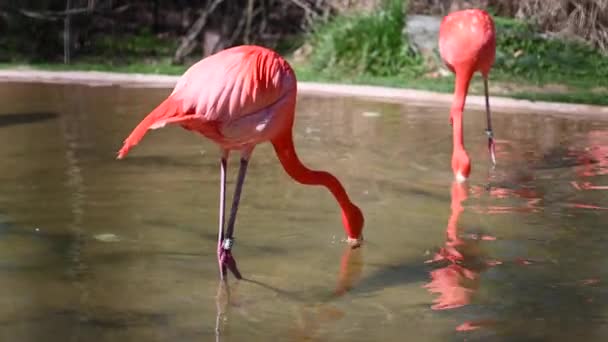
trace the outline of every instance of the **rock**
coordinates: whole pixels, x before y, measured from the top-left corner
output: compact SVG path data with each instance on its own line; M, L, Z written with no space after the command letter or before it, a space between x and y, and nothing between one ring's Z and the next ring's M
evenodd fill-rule
M407 18L407 23L404 29L404 33L412 47L423 56L425 63L431 71L436 71L441 76L449 75L450 73L444 66L440 58L438 50L438 46L439 28L442 20L442 16L418 15L409 15Z
M409 15L407 18L407 22L405 30L409 41L420 51L432 51L438 49L438 41L439 29L442 18L437 16L417 15Z
M98 234L94 236L95 239L102 242L118 242L121 240L120 239L117 235L110 233L101 233L103 234Z

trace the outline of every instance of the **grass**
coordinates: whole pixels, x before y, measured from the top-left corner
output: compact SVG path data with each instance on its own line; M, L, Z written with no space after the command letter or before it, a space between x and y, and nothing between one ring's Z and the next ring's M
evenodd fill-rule
M312 69L316 71L331 72L349 75L366 74L375 76L390 77L394 75L413 76L423 70L422 58L412 50L402 34L402 30L405 25L406 14L404 8L404 0L385 0L382 6L376 11L369 13L359 13L338 16L327 22L321 22L314 28L310 38L314 51L310 61Z
M453 85L453 78L443 78L438 80L424 77L408 77L400 75L386 76L375 76L367 74L358 75L352 74L351 75L345 74L341 75L337 72L325 73L317 71L309 65L295 62L291 62L297 75L299 81L336 83L345 84L370 85L383 86L390 87L419 89L442 92L451 92Z
M451 92L453 88L453 76L439 77L409 43L401 32L406 19L403 0L385 0L382 6L374 12L338 16L327 22L319 22L308 39L312 52L307 62L294 65L300 79L304 80L403 87L446 92ZM495 17L497 36L497 56L490 82L494 94L522 99L608 105L608 58L589 46L579 42L543 38L532 24L507 18ZM482 94L481 82L477 79L472 82L471 94ZM439 59L438 52L435 57Z
M7 54L8 50L0 53L0 60L6 61L0 64L0 68L28 67L38 69L62 71L69 70L106 71L128 73L144 73L178 75L182 74L187 68L186 66L171 64L171 57L177 46L176 40L168 37L158 37L146 30L140 30L137 34L101 35L91 37L90 43L80 47L74 54L72 63L68 65L63 64L58 56L44 59L29 57L37 54L15 53L6 57L2 53ZM11 37L5 37L8 46L16 46L16 43L11 41Z
M529 85L527 91L515 90L522 81L518 79L509 79L504 76L498 79L490 78L491 95L495 95L533 101L542 101L568 103L576 103L608 106L608 88L601 91L594 92L585 87L581 88L570 87L565 91L551 91L552 84L548 83L543 85ZM453 93L454 80L452 76L438 78L424 77L402 77L398 76L382 77L367 75L360 75L344 77L320 73L307 66L295 64L294 68L300 81L323 82L350 84L372 85L433 91L444 93ZM476 76L471 83L470 95L483 95L483 84L480 76Z
M309 65L292 62L299 81L370 85L417 89L449 93L453 91L453 77L432 78L428 77L409 77L400 75L388 76L375 76L367 74L346 76L335 73L327 74L312 69ZM71 71L75 70L88 71L100 71L130 73L180 75L186 70L186 66L172 65L169 59L164 59L144 62L122 64L102 63L83 60L69 65L54 63L0 63L0 68L6 69L23 68L58 71ZM604 105L608 105L608 89L601 92L592 92L585 88L570 87L566 92L553 92L543 89L542 85L524 92L520 91L502 91L494 94L508 97L538 101L542 101ZM517 80L507 80L502 76L499 80L491 79L491 85L501 87L502 83L511 87L522 82ZM482 95L482 81L478 78L472 82L471 94Z
M531 81L540 84L555 82L579 87L584 86L594 87L599 86L608 86L608 56L604 56L601 52L582 42L543 38L540 34L536 33L534 25L511 19L495 17L497 32L497 54L494 69L499 78L512 78Z

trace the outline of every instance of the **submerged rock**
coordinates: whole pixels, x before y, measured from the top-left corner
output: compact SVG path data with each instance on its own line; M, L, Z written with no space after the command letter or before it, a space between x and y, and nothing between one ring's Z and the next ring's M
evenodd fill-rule
M100 234L94 235L94 238L99 241L104 242L116 242L120 241L120 239L117 235L110 233L104 233Z

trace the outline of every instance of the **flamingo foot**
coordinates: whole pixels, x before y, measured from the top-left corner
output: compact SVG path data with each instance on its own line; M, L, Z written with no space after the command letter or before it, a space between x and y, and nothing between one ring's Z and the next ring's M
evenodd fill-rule
M235 277L240 280L242 276L238 269L236 262L231 252L231 248L226 248L226 242L225 245L220 247L218 253L218 259L220 267L221 277L224 280L229 269ZM232 240L226 239L225 242Z
M493 137L493 133L491 130L487 130L486 133L488 137L488 148L493 166L497 165L496 164L495 145L495 143Z

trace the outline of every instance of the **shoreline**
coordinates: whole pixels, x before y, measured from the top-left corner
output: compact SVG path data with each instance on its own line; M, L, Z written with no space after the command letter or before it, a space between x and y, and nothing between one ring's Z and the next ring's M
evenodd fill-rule
M172 89L179 77L170 75L121 73L88 71L49 71L26 69L2 69L0 73L0 82L7 83L29 83L74 84L94 87L107 86L112 86L146 88L161 88ZM351 85L310 82L298 82L298 93L302 95L332 97L354 97L368 100L429 107L449 108L452 101L452 94L420 90L361 85ZM523 100L496 96L490 96L491 109L495 112L549 114L570 117L583 117L608 120L608 106ZM472 95L467 98L466 105L468 109L485 110L485 97Z

